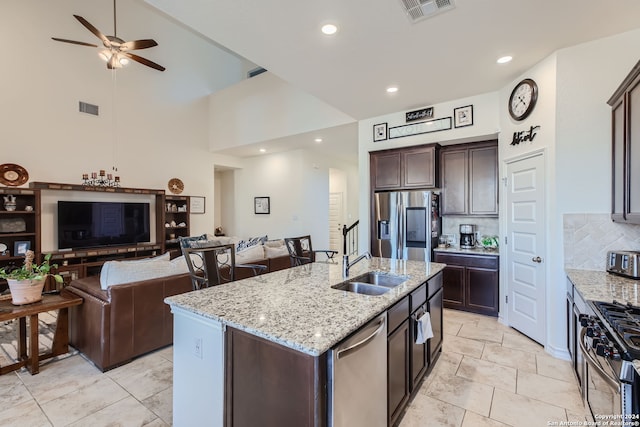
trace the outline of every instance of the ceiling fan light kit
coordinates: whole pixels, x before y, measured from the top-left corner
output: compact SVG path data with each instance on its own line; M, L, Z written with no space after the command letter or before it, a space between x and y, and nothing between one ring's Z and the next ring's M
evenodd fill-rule
M126 42L117 36L116 11L116 0L113 1L114 16L114 36L106 36L84 18L78 15L73 15L81 24L102 41L104 48L98 54L102 59L106 61L108 69L118 69L127 64L132 60L159 71L165 71L166 68L152 61L129 52L131 50L145 49L157 46L157 42L152 39L146 39L130 41ZM90 47L98 47L97 45L84 42L52 37L53 40L61 42Z

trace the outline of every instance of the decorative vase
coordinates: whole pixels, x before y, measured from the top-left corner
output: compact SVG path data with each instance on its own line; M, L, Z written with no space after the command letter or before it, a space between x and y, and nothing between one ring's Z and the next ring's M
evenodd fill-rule
M25 280L7 279L10 290L13 305L23 305L33 303L42 300L42 292L44 287L45 281L44 279L38 280Z
M16 199L14 195L6 195L8 196L4 196L4 206L5 210L10 211L14 211L16 208Z

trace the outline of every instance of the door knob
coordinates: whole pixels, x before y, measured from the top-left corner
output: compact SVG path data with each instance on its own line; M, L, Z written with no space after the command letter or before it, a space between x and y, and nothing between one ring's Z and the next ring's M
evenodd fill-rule
M541 263L542 262L542 258L538 256L533 258L532 257L532 261L537 263Z

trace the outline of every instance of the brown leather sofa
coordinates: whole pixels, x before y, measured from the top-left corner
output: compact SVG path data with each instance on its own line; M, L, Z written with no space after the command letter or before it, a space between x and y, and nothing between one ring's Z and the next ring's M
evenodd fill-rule
M192 291L192 286L189 274L176 275L112 286L105 290L101 289L99 276L92 276L72 281L66 289L84 299L83 304L69 308L70 343L103 372L129 362L136 357L172 344L173 340L173 317L169 306L163 302L166 297ZM289 255L261 260L254 263L268 266L265 273L285 269L291 267ZM252 276L251 269L236 269L236 280Z

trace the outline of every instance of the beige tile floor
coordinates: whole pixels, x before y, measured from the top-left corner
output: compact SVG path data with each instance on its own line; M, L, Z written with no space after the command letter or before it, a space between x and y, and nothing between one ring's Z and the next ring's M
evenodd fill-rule
M445 336L443 352L433 371L424 382L402 419L401 427L418 427L548 426L548 422L584 420L584 410L569 362L555 359L544 353L543 348L515 331L498 323L496 319L452 310L445 310ZM0 376L0 426L149 426L156 427L172 425L172 348L167 348L138 359L124 366L102 373L78 354L43 364L40 373L33 376L24 370Z

